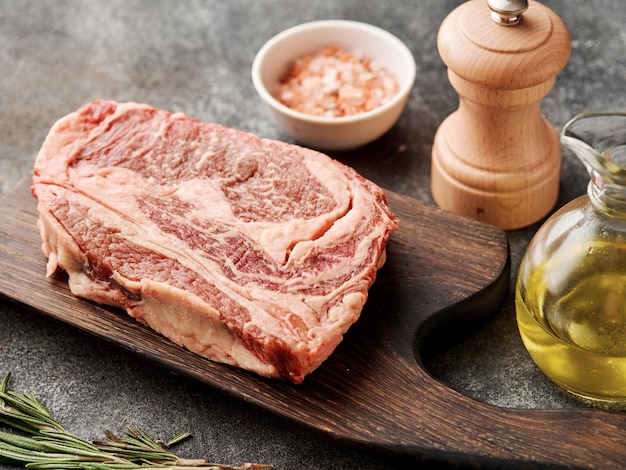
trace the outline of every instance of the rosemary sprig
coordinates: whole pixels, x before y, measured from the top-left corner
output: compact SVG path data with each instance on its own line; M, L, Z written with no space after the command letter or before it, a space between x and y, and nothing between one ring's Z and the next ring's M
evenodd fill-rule
M181 434L166 442L154 440L139 428L127 428L125 437L119 437L105 429L105 439L90 441L79 437L68 431L52 415L33 393L27 394L18 393L8 389L10 374L8 372L0 383L0 424L19 432L7 432L0 429L0 462L24 466L29 469L84 470L112 470L155 469L184 470L191 468L210 470L258 470L272 467L270 465L250 463L239 466L211 463L203 459L184 459L169 451L170 447L181 442L190 437L188 433Z

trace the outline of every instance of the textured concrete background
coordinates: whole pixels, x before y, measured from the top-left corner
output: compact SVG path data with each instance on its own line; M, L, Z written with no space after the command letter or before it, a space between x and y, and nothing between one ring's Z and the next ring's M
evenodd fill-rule
M417 59L418 77L408 106L398 125L378 141L358 151L336 156L385 187L429 202L430 145L439 123L457 107L457 96L448 83L435 43L439 23L461 1L363 0L286 0L126 1L0 0L0 195L30 172L38 148L55 119L96 98L139 101L276 139L285 139L267 119L250 82L250 65L257 50L272 35L292 25L316 19L341 18L365 21L389 30L405 41ZM100 437L102 428L120 432L128 425L138 425L163 440L179 432L190 431L196 437L179 448L184 455L237 464L247 461L272 463L275 468L385 469L390 465L187 380L169 374L141 358L14 305L0 297L0 374L12 370L14 389L35 392L68 427L84 437ZM569 26L573 42L572 56L543 105L545 116L559 129L572 115L589 110L626 110L625 13L621 0L545 0ZM511 296L502 311L474 336L435 357L429 366L433 374L452 387L478 400L504 407L570 407L583 406L567 398L542 376L526 353L518 335ZM581 164L565 153L559 206L585 191L587 176ZM535 226L509 233L514 274Z

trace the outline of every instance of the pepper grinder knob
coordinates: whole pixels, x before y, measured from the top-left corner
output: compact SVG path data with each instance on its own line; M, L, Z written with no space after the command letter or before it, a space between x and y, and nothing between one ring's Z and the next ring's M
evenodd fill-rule
M506 26L512 26L517 24L522 20L522 15L528 8L528 0L488 0L488 4L492 12L491 15L492 19L498 24Z
M571 39L566 26L553 11L534 0L468 0L452 11L442 22L437 39L439 53L448 70L448 80L459 96L459 108L443 120L435 135L432 148L431 191L434 201L443 208L507 230L521 228L538 221L549 213L557 201L560 180L561 156L560 142L555 129L541 114L541 101L552 89L557 75L567 62L571 49Z

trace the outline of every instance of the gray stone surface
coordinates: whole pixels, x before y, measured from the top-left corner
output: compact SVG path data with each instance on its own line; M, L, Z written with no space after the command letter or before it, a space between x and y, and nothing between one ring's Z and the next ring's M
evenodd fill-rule
M417 59L418 75L408 106L398 125L378 141L361 150L336 156L386 188L430 202L429 183L430 151L433 135L441 121L457 107L457 97L448 82L436 48L436 34L441 21L461 1L363 0L317 0L309 3L298 0L165 1L151 0L68 1L0 0L0 195L29 173L37 151L54 120L95 98L140 101L273 138L285 139L266 117L250 82L250 65L257 50L272 35L292 25L316 19L345 18L376 24L396 34L409 46ZM278 469L311 468L347 468L374 469L394 468L390 463L381 461L190 381L176 377L133 354L96 340L0 297L0 373L12 370L14 389L33 391L74 431L86 437L100 437L102 428L120 432L128 425L138 425L164 440L181 431L190 431L196 437L181 447L182 454L237 464L247 461L271 462ZM545 116L559 129L571 116L586 110L626 110L625 13L621 0L545 0L570 27L573 43L572 57L543 104ZM516 330L512 294L503 309L480 332L437 356L427 365L440 380L472 398L503 407L542 408L583 406L567 398L542 376L526 353ZM565 152L559 206L585 191L587 176L581 164ZM512 282L519 261L537 225L509 233L513 263Z

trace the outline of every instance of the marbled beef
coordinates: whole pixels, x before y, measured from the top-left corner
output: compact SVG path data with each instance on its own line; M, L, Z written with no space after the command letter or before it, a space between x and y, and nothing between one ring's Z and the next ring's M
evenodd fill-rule
M386 241L397 225L381 189L351 169L318 152L253 135L140 104L95 101L60 119L50 131L35 162L32 193L38 199L39 223L50 276L58 267L69 273L69 287L75 295L124 309L132 316L177 343L205 357L298 384L331 354L348 328L357 320L384 256Z

